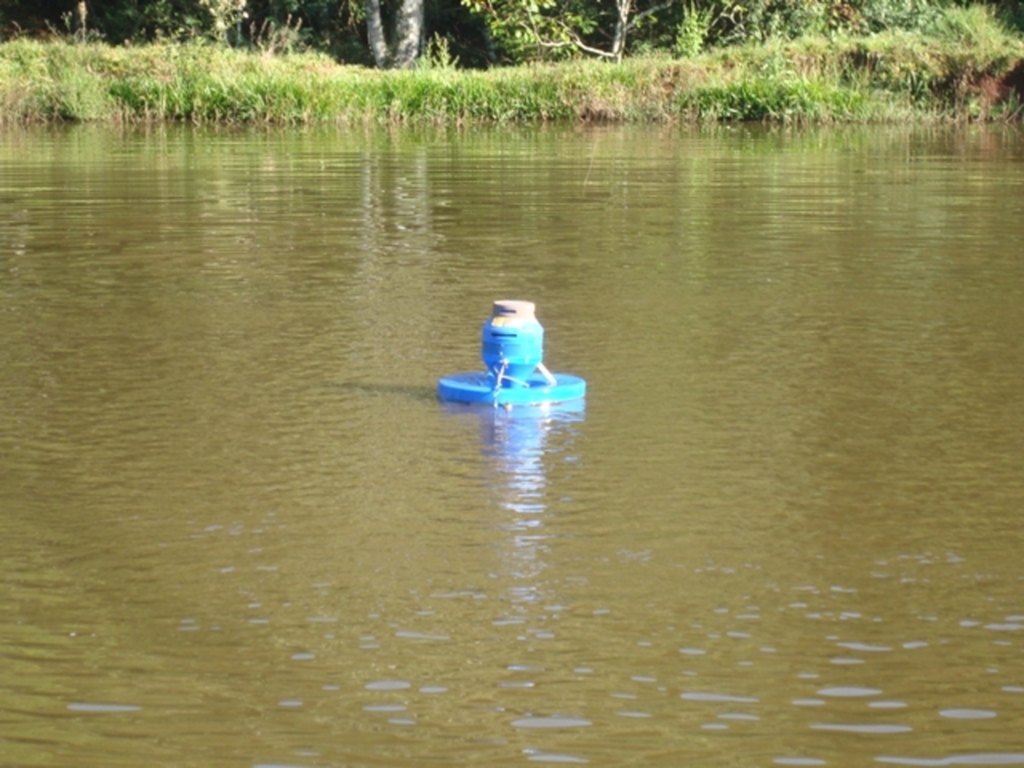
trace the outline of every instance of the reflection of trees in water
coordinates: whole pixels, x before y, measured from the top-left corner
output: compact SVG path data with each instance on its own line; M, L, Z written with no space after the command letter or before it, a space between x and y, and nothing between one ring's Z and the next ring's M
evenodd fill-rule
M381 255L414 256L427 256L437 244L438 236L434 234L431 209L433 192L430 180L427 146L418 146L411 150L384 152L369 150L359 154L358 203L362 225L359 246L363 260Z
M359 361L356 375L369 368L387 372L396 380L409 381L409 372L428 369L418 356L430 354L427 344L409 345L410 328L418 328L420 339L424 328L441 326L446 320L449 307L436 296L445 289L438 285L441 273L436 267L443 258L440 250L445 238L438 233L433 210L439 195L433 184L427 145L387 145L383 148L374 146L359 153L352 192L359 197L345 204L353 221L338 248L350 248L338 256L354 266L354 275L341 286L345 296L346 312L359 329L358 335L350 340L353 356Z

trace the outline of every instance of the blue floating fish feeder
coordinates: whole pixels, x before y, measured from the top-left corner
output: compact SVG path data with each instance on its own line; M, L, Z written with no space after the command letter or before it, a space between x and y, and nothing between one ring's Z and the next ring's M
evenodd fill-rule
M567 374L549 372L543 363L543 328L534 316L535 306L531 301L494 301L492 315L484 324L482 330L482 358L487 370L483 372L460 373L440 378L438 385L438 395L442 400L466 403L481 403L507 407L571 401L585 397L586 383L582 378Z

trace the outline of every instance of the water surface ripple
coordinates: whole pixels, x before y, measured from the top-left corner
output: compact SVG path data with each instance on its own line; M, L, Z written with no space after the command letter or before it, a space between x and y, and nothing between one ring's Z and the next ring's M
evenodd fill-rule
M80 126L0 132L0 616L1 762L29 766L294 766L573 763L601 765L1022 765L1024 617L1021 502L1024 497L1024 285L1018 227L1024 216L1024 143L1019 132L967 126L939 129L598 128L242 131L173 127L117 130ZM505 410L446 407L433 394L439 375L479 368L479 327L499 298L533 299L544 327L546 366L587 377L586 404Z

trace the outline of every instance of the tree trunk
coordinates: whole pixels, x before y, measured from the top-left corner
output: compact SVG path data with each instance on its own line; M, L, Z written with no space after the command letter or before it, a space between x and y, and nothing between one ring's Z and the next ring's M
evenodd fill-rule
M396 24L395 48L392 63L392 67L405 69L413 67L420 53L424 15L423 0L403 0Z
M366 11L368 42L377 67L383 69L387 68L391 65L390 56L381 18L380 7L380 0L366 0Z
M616 4L618 15L614 33L612 48L611 52L617 62L621 61L625 48L627 32L629 27L629 18L632 8L632 0L617 0Z

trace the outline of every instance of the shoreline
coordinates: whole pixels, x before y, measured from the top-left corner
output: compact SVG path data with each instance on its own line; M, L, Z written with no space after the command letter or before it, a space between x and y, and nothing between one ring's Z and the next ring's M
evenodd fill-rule
M414 71L383 71L339 64L319 53L269 55L197 43L115 47L99 43L43 42L21 39L0 44L0 125L87 122L122 124L169 122L240 125L390 124L685 123L763 122L785 124L812 124L977 121L1021 122L1024 105L1024 43L1007 36L980 46L975 40L945 41L895 33L864 38L811 38L713 50L693 59L635 58L616 64L590 60L479 70L425 67Z

